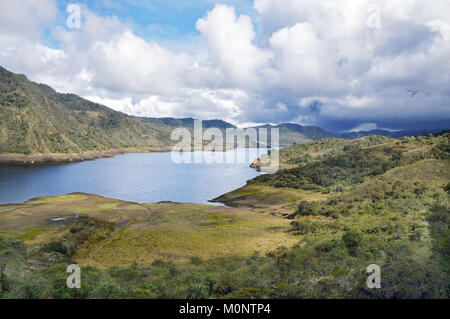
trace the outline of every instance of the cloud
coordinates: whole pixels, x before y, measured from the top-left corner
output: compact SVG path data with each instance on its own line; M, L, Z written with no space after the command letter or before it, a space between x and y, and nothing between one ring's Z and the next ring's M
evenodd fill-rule
M39 1L29 0L14 1L6 0L0 0L0 30L4 33L11 35L19 34L20 36L33 37L40 36L44 30L46 25L52 22L56 17L58 11L54 0L43 0Z
M238 13L232 5L218 4L199 19L195 26L200 35L190 48L173 50L155 41L147 40L137 35L132 21L125 22L114 16L101 16L82 6L83 25L81 29L69 29L54 22L66 14L58 11L54 1L44 0L39 3L29 0L9 2L0 0L0 64L16 72L25 73L33 80L46 83L63 92L72 92L130 114L145 116L192 116L200 118L221 118L235 123L292 122L318 125L336 131L367 127L402 129L449 127L450 119L450 21L450 1L443 1L430 5L424 0L378 1L380 28L372 28L368 22L373 1L365 0L358 1L344 0L338 2L303 0L257 0L253 3L258 18ZM58 45L48 45L48 36Z
M212 11L208 12L205 18L198 20L196 27L206 39L208 43L209 53L210 58L215 62L224 77L224 84L233 87L250 88L254 88L259 86L262 79L260 74L272 57L271 52L265 50L261 50L252 43L256 35L250 17L246 15L237 16L233 6L218 4Z
M450 65L449 16L443 13L450 11L450 2L441 2L436 7L428 5L425 1L378 1L380 12L380 29L370 28L367 22L371 1L340 1L334 4L327 1L289 0L283 1L283 5L273 0L255 0L254 7L261 15L261 36L275 54L275 83L283 92L285 99L292 101L286 105L291 109L296 109L298 105L295 101L302 101L298 117L335 130L368 122L383 126L390 125L397 128L440 125L448 126L450 114L449 77ZM322 97L319 112L309 107L316 97ZM417 92L413 97L408 91Z
M347 131L348 132L354 132L367 131L376 130L378 127L376 123L363 123L352 129Z

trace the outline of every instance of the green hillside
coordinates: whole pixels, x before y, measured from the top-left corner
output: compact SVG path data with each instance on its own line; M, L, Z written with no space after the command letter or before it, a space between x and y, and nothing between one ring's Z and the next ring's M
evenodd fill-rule
M281 170L274 174L260 175L241 188L219 197L215 201L234 207L250 208L256 211L282 216L291 220L292 231L299 236L299 245L293 248L279 251L280 261L284 262L287 275L279 283L285 296L294 296L380 298L449 298L450 289L449 259L450 189L450 135L445 133L439 136L394 139L386 137L370 136L351 141L340 139L326 139L294 146L280 151ZM365 287L365 268L370 264L380 265L382 273L382 288L374 290Z
M106 107L86 100L72 94L64 94L58 93L48 86L31 82L25 76L12 73L0 67L0 153L20 153L24 154L47 153L64 153L92 151L101 151L134 147L169 146L171 127L160 123L148 123L142 119L137 118L114 111Z
M40 197L21 204L0 205L0 267L0 298L392 298L450 298L450 278L449 267L450 150L449 133L438 136L396 139L376 136L370 136L353 141L331 138L297 145L281 150L281 163L285 168L272 175L262 175L252 180L245 186L215 199L232 207L171 203L137 204L85 194L71 194L55 197ZM77 263L82 266L82 289L68 289L65 285L67 264ZM369 289L366 284L367 276L366 267L374 263L381 267L381 289Z
M115 154L106 152L128 150L135 151L139 148L166 149L174 144L170 139L172 130L177 127L185 127L192 131L194 118L138 118L121 113L71 94L61 94L44 84L38 84L30 81L23 75L15 74L0 67L0 150L1 160L10 163L30 163L86 159L100 157L96 152L103 152L100 156L110 156ZM356 138L371 133L364 132L334 135L316 126L302 126L297 124L286 123L277 125L264 125L253 128L268 128L268 143L271 143L270 128L279 128L279 146L287 146L335 136L347 138ZM205 120L202 124L204 130L215 126L223 131L228 128L237 128L224 120ZM53 154L49 157L41 158L24 159L23 155L35 155L38 154ZM378 130L375 134L398 136L407 133L397 132L390 132ZM77 157L60 156L62 154L75 154L85 154Z
M412 164L420 160L429 159L436 159L449 160L449 133L444 135L435 137L431 135L424 137L395 139L381 136L370 136L351 141L340 139L326 139L304 144L297 144L291 147L280 151L280 165L290 169L283 169L272 175L261 175L251 182L260 183L281 187L297 188L330 192L336 187L361 183L367 178L378 176L396 167Z
M170 138L172 130L177 127L193 128L194 118L138 118L115 111L105 106L88 101L73 94L61 94L44 84L38 84L30 81L23 75L15 74L1 67L0 68L0 154L19 154L30 155L41 154L57 154L103 152L133 148L151 147L156 148L167 147L173 144ZM331 136L331 134L317 127L305 127L295 124L283 124L276 126L265 125L260 127L270 128L275 127L280 128L280 144L287 146L295 142L299 143L312 140ZM204 129L216 127L224 131L235 126L222 120L205 120L202 124ZM8 157L8 161L15 160L20 162L21 158ZM50 157L40 161L52 161ZM55 160L61 160L56 155Z

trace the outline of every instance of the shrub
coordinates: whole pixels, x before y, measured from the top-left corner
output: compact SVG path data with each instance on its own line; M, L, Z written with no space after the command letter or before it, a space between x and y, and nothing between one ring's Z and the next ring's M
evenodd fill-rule
M57 242L50 242L43 247L44 250L51 252L57 252L62 254L65 255L67 254L67 247L62 244L63 243Z
M445 191L450 194L450 181L444 188Z
M186 294L186 298L191 299L203 299L208 297L209 288L205 285L200 283L197 283L192 285L187 289Z
M302 201L300 204L296 213L303 216L314 215L316 215L314 211L314 208L312 204L305 201Z
M289 224L292 226L293 230L297 232L298 235L304 235L310 232L313 233L317 232L322 226L322 222L306 221L293 221Z
M3 272L0 275L0 292L3 293L8 292L10 291L10 287L7 275Z
M31 281L27 281L23 287L23 291L22 291L24 299L38 299L40 296L42 288L43 290L43 285L40 281L30 280Z
M356 250L359 246L362 240L362 235L360 231L350 230L343 235L342 239L350 254L355 255L356 251Z
M314 247L316 251L320 252L321 253L327 253L332 251L337 245L338 244L336 240L332 240L328 241L325 241L318 244Z
M105 299L116 299L125 298L126 296L126 291L118 284L116 282L108 281L109 282L105 282L101 283L99 287L93 291L92 296L92 297L96 298Z

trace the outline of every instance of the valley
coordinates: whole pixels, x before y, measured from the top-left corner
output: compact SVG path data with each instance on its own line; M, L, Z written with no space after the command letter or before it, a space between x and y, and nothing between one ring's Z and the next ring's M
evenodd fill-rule
M167 202L141 204L81 193L52 197L40 197L18 204L0 205L0 257L5 266L3 281L7 280L7 291L3 288L3 297L44 298L345 298L448 298L448 265L450 176L449 163L449 133L441 135L398 139L376 136L363 137L356 140L323 139L280 150L280 163L283 169L274 174L262 174L251 180L243 187L218 197L213 201L225 203L227 207ZM73 262L82 266L83 279L81 290L70 290L62 284L66 265ZM370 290L365 285L365 270L368 264L378 264L383 270L383 290Z

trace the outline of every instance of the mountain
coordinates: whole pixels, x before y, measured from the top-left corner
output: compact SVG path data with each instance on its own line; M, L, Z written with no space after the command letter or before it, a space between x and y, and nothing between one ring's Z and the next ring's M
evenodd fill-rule
M350 139L356 139L362 137L373 135L377 135L389 137L398 138L406 136L414 136L426 135L430 133L430 131L396 131L392 131L377 129L374 130L366 131L353 132L341 133L336 134L336 137L338 137Z
M0 154L57 154L96 152L101 152L131 148L152 147L167 147L173 144L170 138L172 130L176 127L186 127L191 130L194 125L194 118L141 118L130 116L72 94L65 94L59 93L47 85L31 82L23 75L13 73L0 66L0 121L2 129L0 131ZM280 145L285 146L291 145L295 142L299 143L332 136L329 132L317 127L294 124L282 124L274 126L267 124L254 128L280 128ZM215 127L223 130L237 127L220 119L202 121L202 125L204 129Z
M139 118L115 111L107 107L87 100L73 94L65 94L59 93L45 84L38 84L30 81L23 75L13 73L0 66L0 152L2 159L19 154L83 154L92 153L105 152L125 151L125 149L142 148L166 149L175 143L170 139L173 128L182 127L193 129L194 123L194 118ZM279 128L279 144L283 147L325 138L334 137L353 139L370 135L380 135L392 137L417 136L424 133L415 131L408 132L404 131L396 132L381 130L333 134L317 126L305 126L289 123L274 125L268 124L252 127L256 129L263 128ZM232 124L219 119L202 121L203 130L214 127L224 131L228 128L237 128ZM270 132L268 132L268 143L270 143ZM49 158L43 161L53 161Z
M186 127L193 128L195 119L193 118L176 118L167 117L163 118L144 118L144 120L150 123L157 123L171 126L176 127ZM224 129L229 128L237 128L234 125L225 121L217 119L212 120L203 120L202 125L203 129L214 128Z
M20 153L25 154L48 153L64 153L94 151L101 151L133 147L149 147L166 146L170 144L170 135L171 127L162 123L150 123L140 118L133 117L81 98L73 94L64 94L58 93L47 85L31 82L23 75L18 75L0 67L0 153Z
M263 128L267 128L268 130L272 128L279 128L279 142L280 146L289 146L295 143L302 143L324 138L333 137L333 135L327 131L319 127L313 126L303 126L298 124L288 123L282 123L284 124L273 125L267 124L255 127L256 129ZM268 132L269 138L271 134Z

